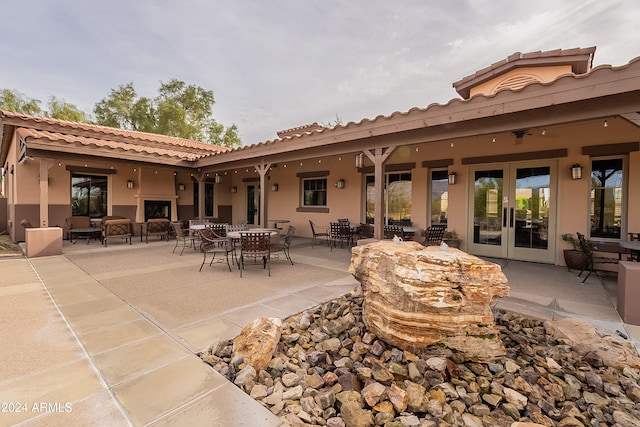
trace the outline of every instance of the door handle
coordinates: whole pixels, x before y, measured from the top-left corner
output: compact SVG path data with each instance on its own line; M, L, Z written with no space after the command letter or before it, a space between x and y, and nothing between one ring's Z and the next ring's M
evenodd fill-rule
M503 227L506 228L507 224L507 207L503 208Z
M509 219L510 224L510 228L513 228L514 224L514 208L510 208L510 221Z

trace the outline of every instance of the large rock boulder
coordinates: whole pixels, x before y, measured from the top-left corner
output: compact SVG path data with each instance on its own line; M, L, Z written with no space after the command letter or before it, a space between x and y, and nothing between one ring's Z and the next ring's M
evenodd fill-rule
M499 266L453 248L426 247L416 242L395 242L387 240L353 248L350 271L362 285L364 296L363 320L369 329L381 339L395 346L412 351L419 351L429 345L439 343L463 353L467 359L490 360L505 354L504 348L498 337L499 332L495 325L491 305L495 297L507 296L509 291L506 277Z

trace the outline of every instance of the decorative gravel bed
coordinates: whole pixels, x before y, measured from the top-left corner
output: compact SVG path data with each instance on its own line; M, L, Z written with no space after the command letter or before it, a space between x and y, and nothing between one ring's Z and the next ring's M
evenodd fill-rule
M224 342L200 357L279 417L285 425L331 426L439 427L446 426L553 426L562 427L585 426L640 426L640 371L637 366L614 367L597 351L578 351L567 341L553 335L544 321L524 317L515 313L497 312L495 317L507 355L489 363L463 360L462 355L438 346L430 346L419 355L387 345L368 332L362 320L362 295L355 292L284 320L277 349L266 369L258 371L234 355L232 341Z

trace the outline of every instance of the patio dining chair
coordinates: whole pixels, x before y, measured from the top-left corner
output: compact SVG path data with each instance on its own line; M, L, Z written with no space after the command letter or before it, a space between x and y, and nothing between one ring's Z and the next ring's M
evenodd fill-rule
M446 228L446 224L435 224L430 226L422 233L425 238L422 244L425 246L439 246L442 242Z
M271 244L271 252L276 253L282 251L291 264L294 265L291 258L290 253L290 248L292 240L296 230L296 227L292 226L289 226L286 234L283 239L279 243Z
M182 223L178 222L172 222L171 225L173 230L176 237L176 243L172 252L174 253L180 242L182 242L182 249L179 255L182 255L186 247L188 242L191 242L191 239L189 235L189 230L182 228Z
M340 246L342 249L344 242L350 246L351 246L353 242L353 234L350 227L350 223L330 222L330 230L331 250L337 246L337 242L340 242Z
M589 271L582 281L584 284L591 274L594 273L601 282L600 276L594 264L618 264L618 259L614 258L606 257L594 256L593 250L594 248L592 242L587 239L581 232L577 232L579 243L579 247L586 257L586 263L578 275L580 278L582 273L588 270Z
M396 236L403 239L404 241L404 233L403 226L401 225L397 225L387 224L389 225L384 225L383 231L384 237L387 240L392 239Z
M207 254L213 254L209 265L211 266L215 258L216 254L224 254L225 256L229 271L231 271L231 268L229 260L229 254L233 252L233 245L230 238L219 236L212 228L207 227L199 232L201 241L200 249L203 254L203 261L199 270L200 272L206 261Z
M328 227L324 227L316 225L312 220L308 220L311 228L312 234L312 240L311 245L313 249L315 243L317 242L319 238L326 240L328 244L329 242L329 234L327 228Z
M268 274L270 277L270 262L271 232L247 232L245 233L241 233L240 244L239 267L240 265L240 278L242 275L245 264L245 258L253 258L255 259L262 258L263 268L268 268Z

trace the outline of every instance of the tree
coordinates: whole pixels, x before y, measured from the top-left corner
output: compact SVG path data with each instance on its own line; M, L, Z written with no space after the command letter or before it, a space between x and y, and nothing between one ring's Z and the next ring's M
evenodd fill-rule
M40 101L38 100L28 98L19 92L14 90L2 89L0 92L0 109L13 112L22 113L33 115L37 115L41 114Z
M65 120L74 122L89 123L91 122L87 114L74 105L66 102L64 99L59 99L54 96L50 96L48 103L48 110L43 115L60 120Z
M19 92L14 90L2 89L0 92L0 109L13 112L34 115L39 115L62 120L66 120L75 122L90 123L90 119L87 114L74 105L67 102L63 99L59 99L54 96L50 96L47 106L48 110L43 110L40 106L41 101L29 98Z
M94 109L95 117L97 124L196 140L229 147L240 146L241 142L235 125L226 128L214 120L212 116L212 107L215 102L213 92L194 85L188 85L176 79L172 79L165 83L161 82L156 98L138 97L132 83L121 85L116 89L112 89L108 97L97 103Z

